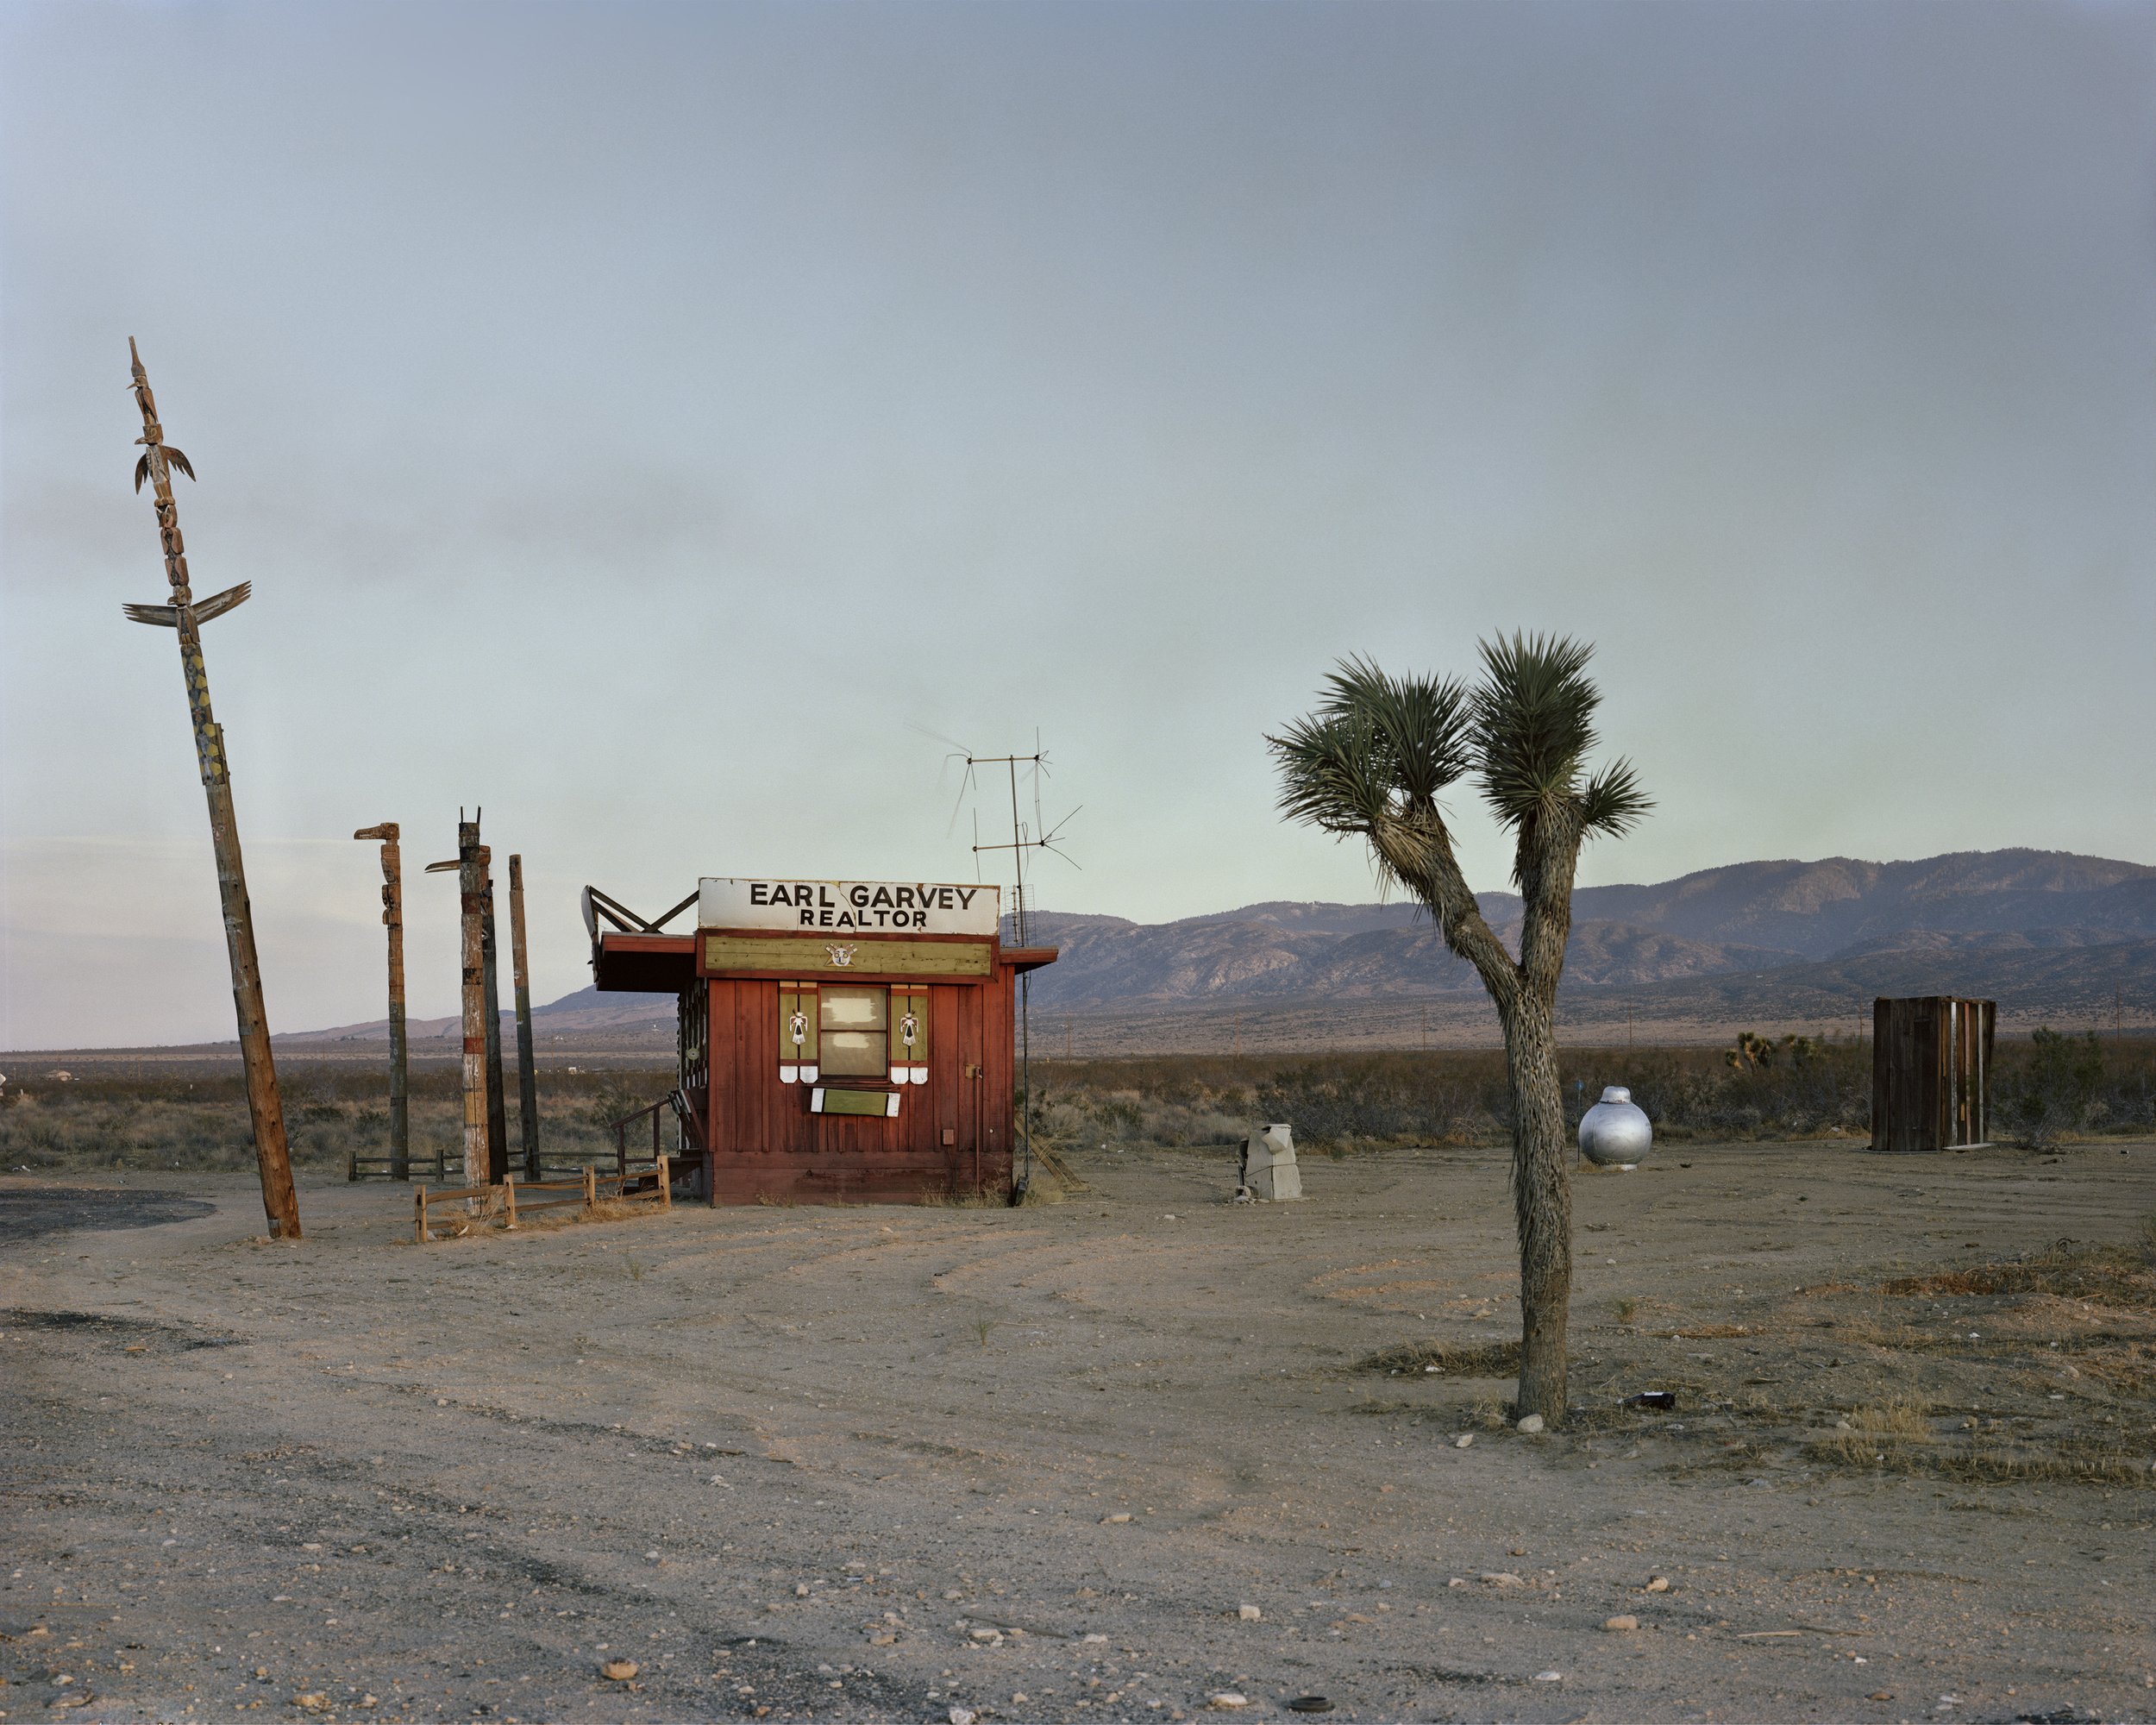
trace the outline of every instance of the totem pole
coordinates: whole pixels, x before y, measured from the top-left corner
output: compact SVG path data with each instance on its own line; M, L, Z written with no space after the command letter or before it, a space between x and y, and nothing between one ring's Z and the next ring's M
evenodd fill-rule
M456 871L459 877L461 931L463 1142L466 1181L471 1186L499 1184L508 1173L505 1105L501 1065L490 848L479 842L479 820L459 820L459 855L454 860L427 864L426 873Z
M252 589L247 582L199 601L194 599L169 475L174 468L193 479L193 469L181 451L165 443L147 376L130 337L132 385L145 429L134 482L138 494L146 478L151 481L172 604L123 605L130 620L176 630L192 722L199 773L207 797L248 1096L266 1219L273 1237L298 1241L301 1227L265 1010L260 970L222 729L213 718L199 626L244 602Z
M388 973L388 1023L391 1057L390 1100L391 1176L401 1181L409 1177L408 1057L404 976L399 826L395 823L385 823L354 832L355 840L377 839L381 842L383 922L387 930Z

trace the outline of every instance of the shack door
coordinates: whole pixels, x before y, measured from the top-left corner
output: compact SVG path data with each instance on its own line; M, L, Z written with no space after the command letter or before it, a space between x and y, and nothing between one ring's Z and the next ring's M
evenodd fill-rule
M986 1076L987 1021L992 989L981 986L938 987L931 992L936 1009L934 1032L943 1054L932 1052L934 1070L931 1099L936 1112L937 1145L950 1190L978 1187L983 1170L990 1095Z

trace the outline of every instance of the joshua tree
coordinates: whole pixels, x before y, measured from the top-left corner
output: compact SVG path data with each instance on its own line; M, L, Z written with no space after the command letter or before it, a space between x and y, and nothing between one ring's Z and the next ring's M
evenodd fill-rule
M1408 891L1428 910L1449 949L1476 968L1496 1008L1506 1044L1513 1140L1512 1182L1521 1264L1522 1339L1518 1410L1555 1425L1564 1413L1571 1232L1565 1123L1557 1066L1553 1005L1567 944L1575 873L1581 844L1592 833L1621 834L1651 806L1623 760L1588 772L1599 692L1584 674L1592 648L1567 639L1519 636L1480 646L1483 673L1474 685L1432 676L1389 677L1365 658L1341 662L1315 712L1267 739L1280 768L1282 812L1330 832L1366 839L1382 876ZM1513 877L1525 903L1517 960L1488 925L1463 875L1440 798L1455 781L1470 775L1515 843Z

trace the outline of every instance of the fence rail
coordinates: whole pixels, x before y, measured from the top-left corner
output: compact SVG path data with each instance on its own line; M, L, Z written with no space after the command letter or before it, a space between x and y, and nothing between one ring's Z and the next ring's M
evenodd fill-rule
M405 1157L405 1170L399 1173L396 1158L389 1155L363 1155L354 1151L348 1155L348 1181L354 1182L367 1178L405 1179L425 1173L430 1164L435 1179L446 1179L448 1173L447 1151L439 1146L430 1157L420 1153Z
M423 1245L442 1237L434 1232L429 1211L461 1204L464 1208L448 1216L453 1235L467 1235L475 1227L498 1226L507 1232L517 1229L519 1212L569 1208L593 1210L600 1201L652 1202L662 1208L672 1208L672 1159L661 1156L650 1171L599 1175L593 1167L585 1166L578 1180L524 1182L521 1187L512 1176L500 1185L430 1189L423 1182L415 1192L415 1243ZM574 1192L573 1196L532 1201L521 1195L533 1192Z
M668 1154L662 1144L663 1120L669 1112L680 1126L682 1148L693 1152L702 1149L701 1123L686 1094L678 1088L648 1107L605 1126L614 1139L614 1177L630 1176L640 1164L645 1173ZM405 1159L405 1169L400 1172L395 1157L388 1154L347 1153L347 1176L349 1182L377 1178L409 1180L430 1171L435 1181L448 1178L452 1151L439 1145L431 1154L416 1151ZM553 1175L580 1176L586 1162L541 1157L539 1179ZM632 1152L629 1141L632 1127L642 1137L641 1122L649 1119L651 1144L648 1153L640 1144ZM527 1190L536 1182L527 1179Z

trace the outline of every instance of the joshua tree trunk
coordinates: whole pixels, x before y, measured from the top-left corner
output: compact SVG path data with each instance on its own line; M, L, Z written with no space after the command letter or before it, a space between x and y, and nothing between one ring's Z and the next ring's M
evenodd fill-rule
M1450 949L1476 968L1495 1007L1505 1038L1513 1143L1511 1176L1521 1270L1522 1346L1517 1410L1556 1427L1565 1414L1571 1258L1567 1138L1557 1063L1554 1000L1570 933L1570 895L1580 838L1572 822L1559 819L1527 823L1522 829L1517 859L1524 906L1520 957L1516 963L1487 924L1457 862L1449 837L1436 822L1390 822L1373 828L1370 840L1386 865L1429 909Z
M1511 1176L1520 1253L1522 1337L1517 1406L1520 1416L1536 1413L1552 1427L1564 1415L1567 1391L1567 1339L1571 1269L1570 1198L1565 1126L1557 1065L1554 1026L1550 1008L1523 989L1500 1014L1505 1038L1514 1149Z

